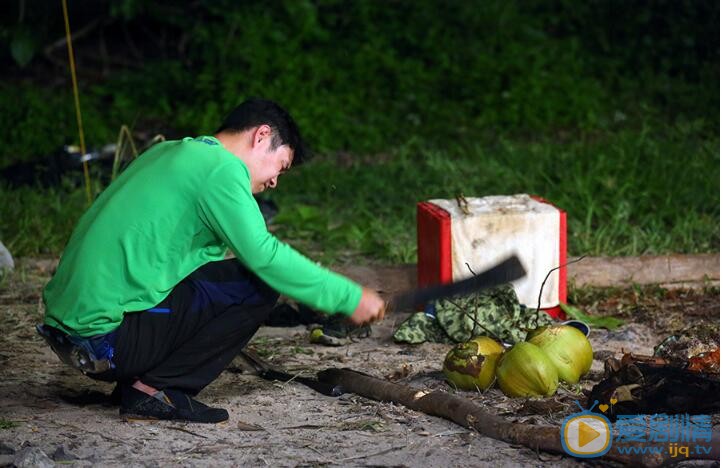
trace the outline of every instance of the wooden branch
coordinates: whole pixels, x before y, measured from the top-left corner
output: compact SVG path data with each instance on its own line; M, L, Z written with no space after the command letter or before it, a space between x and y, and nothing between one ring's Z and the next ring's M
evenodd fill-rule
M136 45L127 27L126 23L122 23L122 29L126 42L128 49L136 60L141 61L143 60L143 55L139 49Z
M633 284L659 284L671 289L679 288L700 287L709 284L713 286L718 285L720 278L720 253L703 254L618 257L586 257L583 261L569 265L567 269L569 282L579 286L603 287L616 286L629 286ZM405 265L373 266L348 265L333 267L335 271L387 294L391 294L417 287L417 270L414 264Z
M348 369L336 369L332 368L319 372L318 376L319 380L334 385L341 385L345 391L379 401L401 404L409 408L429 415L441 417L456 423L463 427L473 429L485 436L512 444L522 445L536 451L544 451L565 454L561 444L559 427L522 424L508 421L501 417L487 412L477 404L467 399L450 393L439 391L427 391L389 382ZM601 458L638 466L653 467L671 461L669 452L654 454L648 453L634 454L622 454L612 450ZM711 443L712 452L701 458L718 460L720 455L719 434L714 433ZM626 447L646 447L644 443L636 444L630 443Z
M589 257L579 263L568 266L568 280L579 286L587 285L600 287L613 286L623 286L631 284L668 284L672 287L676 283L707 282L705 281L718 282L720 278L720 253L713 254L647 256L633 257Z
M83 27L71 34L71 40L75 42L77 40L87 35L97 27L106 23L99 18L95 18ZM46 57L50 58L54 50L64 46L66 46L66 37L64 36L44 47L44 53Z

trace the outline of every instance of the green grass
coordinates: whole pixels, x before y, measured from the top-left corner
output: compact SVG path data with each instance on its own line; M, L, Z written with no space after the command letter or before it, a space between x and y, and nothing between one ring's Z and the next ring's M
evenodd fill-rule
M281 179L276 199L281 207L279 234L301 248L329 260L359 255L387 262L412 262L416 260L415 202L435 198L452 198L461 192L466 196L524 193L540 195L568 212L569 251L573 255L631 255L679 252L689 253L719 251L719 228L718 139L699 138L689 131L661 128L657 130L629 130L597 135L592 139L581 138L567 143L551 141L525 142L501 141L495 145L457 145L444 150L428 148L419 142L412 142L385 155L355 158L340 165L339 159L329 155Z
M503 138L493 143L456 143L444 148L433 148L414 138L386 153L358 156L342 153L324 155L282 177L278 189L270 195L282 208L275 221L274 233L315 258L331 264L351 261L399 263L416 261L416 202L434 198L452 198L461 193L468 197L501 194L529 193L544 197L568 212L568 249L571 255L626 255L711 252L719 250L719 138L705 137L694 123L667 127L630 129L592 134L581 134L566 140L512 141ZM15 256L59 254L86 204L83 188L43 190L27 188L13 191L0 188L0 237Z
M62 250L70 235L75 224L87 206L85 189L81 188L64 187L49 189L26 187L14 190L0 185L0 238L14 257L27 256L41 256L58 255Z

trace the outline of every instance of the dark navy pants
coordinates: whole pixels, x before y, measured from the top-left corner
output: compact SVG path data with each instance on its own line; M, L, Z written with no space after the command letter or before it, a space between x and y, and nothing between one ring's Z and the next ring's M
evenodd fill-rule
M173 388L195 395L216 378L241 350L265 321L280 296L234 258L202 266L177 285L164 301L152 308L144 311L126 313L121 325L117 330L113 361L115 369L94 377L103 380L132 382L137 379L158 389Z

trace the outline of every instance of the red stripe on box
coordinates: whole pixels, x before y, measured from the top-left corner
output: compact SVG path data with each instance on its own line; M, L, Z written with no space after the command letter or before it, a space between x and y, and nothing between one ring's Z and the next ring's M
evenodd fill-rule
M568 319L566 315L560 306L556 306L554 307L545 309L541 309L549 315L554 319L563 321Z
M558 291L558 301L561 303L567 303L567 267L565 264L567 263L567 219L566 212L562 210L547 200L539 196L533 195L529 195L532 199L552 206L558 210L560 214L560 220L559 224L560 228L559 237L559 265L565 265L559 268L558 279L559 290ZM567 319L566 315L559 306L544 309L552 318L563 320Z
M451 218L449 213L440 207L428 202L418 202L417 207L417 226L418 258L417 269L419 286L425 286L452 282L451 228Z
M565 265L560 268L559 277L559 283L560 287L559 296L559 300L562 304L567 302L567 264L566 266L567 260L567 216L565 211L560 210L560 265Z

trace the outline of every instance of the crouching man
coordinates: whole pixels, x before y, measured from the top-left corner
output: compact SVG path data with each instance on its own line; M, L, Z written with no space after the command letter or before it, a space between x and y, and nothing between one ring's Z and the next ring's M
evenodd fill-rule
M253 195L276 187L280 174L305 160L304 146L294 120L280 107L269 100L251 99L234 108L215 135L158 143L135 160L97 199L79 221L65 249L56 272L42 294L47 313L38 330L62 360L95 379L118 382L122 418L169 419L214 423L229 419L226 409L209 407L193 398L207 385L216 379L265 321L280 293L327 313L343 312L357 326L383 318L385 304L377 293L314 263L269 233ZM224 260L228 248L237 258Z

